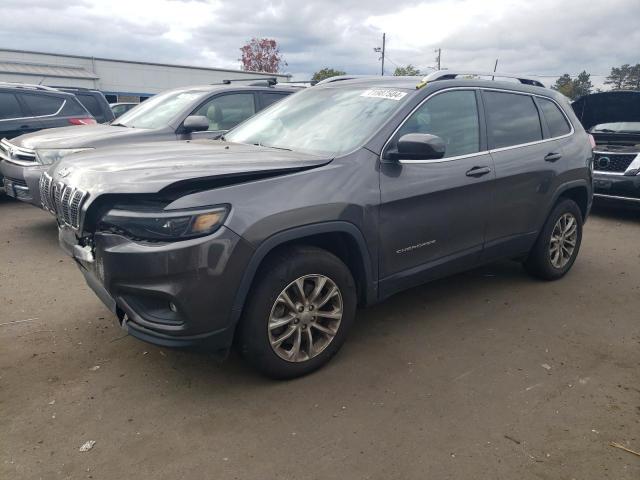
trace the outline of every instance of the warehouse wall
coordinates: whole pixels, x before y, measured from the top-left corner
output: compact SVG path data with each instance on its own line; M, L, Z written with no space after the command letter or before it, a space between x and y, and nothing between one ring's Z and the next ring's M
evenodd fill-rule
M0 60L66 66L81 66L87 71L95 73L99 78L95 80L88 79L34 76L0 72L0 81L39 83L46 85L58 85L97 88L105 92L127 95L145 95L154 94L170 88L188 85L218 83L225 79L272 77L276 75L230 70L197 67L134 62L95 58L0 49ZM284 75L277 75L282 81L288 78Z

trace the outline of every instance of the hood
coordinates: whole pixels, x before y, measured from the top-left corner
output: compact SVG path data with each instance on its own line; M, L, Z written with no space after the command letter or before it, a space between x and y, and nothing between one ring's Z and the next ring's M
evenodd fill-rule
M183 184L212 182L226 179L228 183L234 183L231 179L241 177L253 178L268 175L273 175L320 166L328 163L332 160L311 155L265 147L208 140L192 141L172 141L148 143L101 149L79 153L54 165L49 172L53 179L88 192L93 199L105 193L128 193L133 194L154 193Z
M576 115L586 130L588 131L596 125L605 123L622 122L640 122L640 91L614 91L591 94L584 96L573 102L572 106Z
M11 140L11 143L17 146L30 149L43 148L72 148L93 147L107 142L124 140L130 137L132 142L135 138L148 133L151 131L147 130L100 124L94 125L72 126L46 129L23 135Z

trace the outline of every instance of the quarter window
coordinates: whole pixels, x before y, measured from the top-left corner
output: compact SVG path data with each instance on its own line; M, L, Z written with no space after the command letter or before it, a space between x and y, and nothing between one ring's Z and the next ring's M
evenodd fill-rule
M53 115L59 110L64 100L58 97L43 95L22 94L22 97L28 108L34 116L40 116Z
M283 99L288 94L280 93L261 93L262 97L263 107L265 108Z
M490 148L502 148L542 140L542 130L538 112L532 96L526 95L488 91L484 91L483 96L485 101L490 144Z
M427 101L412 114L402 126L396 136L396 140L406 134L413 133L430 134L438 136L444 140L446 145L445 158L475 153L480 150L480 139L477 100L475 92L471 90L463 90L461 91L452 91L438 94Z
M241 94L231 94L215 97L196 110L192 115L199 115L207 117L209 124L208 131L228 130L255 114L254 94L250 93L243 93Z
M15 95L10 93L0 93L0 119L9 119L20 118L25 116L22 111Z
M571 128L566 119L566 118L555 103L550 100L542 98L538 98L538 101L549 130L551 137L557 137L565 135L571 132Z

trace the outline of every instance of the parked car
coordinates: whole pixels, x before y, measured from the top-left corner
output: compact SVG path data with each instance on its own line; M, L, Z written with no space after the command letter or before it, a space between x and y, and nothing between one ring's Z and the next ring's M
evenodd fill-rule
M636 203L640 203L640 91L611 91L587 95L574 102L572 106L583 125L595 139L594 158L594 175L595 197L605 199Z
M120 102L118 103L113 103L109 104L115 118L119 117L133 108L140 104L139 103L129 102Z
M89 285L133 337L169 347L202 344L215 349L227 349L234 339L245 357L258 369L272 377L289 378L309 373L327 362L343 344L358 305L369 305L402 290L501 258L520 259L529 273L546 280L559 279L571 269L580 248L583 224L592 205L591 146L587 135L564 98L550 89L513 82L449 79L452 71L433 73L416 87L416 80L389 77L346 80L305 89L232 129L221 141L157 143L84 152L63 160L42 176L42 201L58 218L60 245L75 258Z
M76 97L94 117L98 123L107 123L113 121L115 118L110 106L102 92L98 90L78 87L55 86L56 89L74 94Z
M73 94L64 92L48 87L38 85L11 83L0 83L0 140L0 160L8 157L9 144L6 140L28 133L48 128L72 125L84 125L97 123L92 116ZM22 179L15 182L4 182L3 173L0 168L0 191L5 190L5 183L9 185L9 192L15 196L20 196L26 186ZM13 148L13 155L17 162L30 162L34 159L32 151L19 148Z
M154 96L123 115L109 125L99 124L80 129L60 128L24 135L9 141L3 140L0 146L0 155L4 159L0 164L0 173L6 177L7 193L33 205L40 206L38 184L41 173L52 164L65 157L85 150L120 144L204 138L214 138L269 105L297 90L292 88L282 87L234 86L229 84L196 86L173 89Z

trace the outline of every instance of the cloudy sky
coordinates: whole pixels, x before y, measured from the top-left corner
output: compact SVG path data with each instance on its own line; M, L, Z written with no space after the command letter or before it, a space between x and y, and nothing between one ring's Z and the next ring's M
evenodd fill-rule
M544 75L547 82L555 80L551 76L567 72L573 74L585 69L595 75L607 74L613 65L640 62L640 0L587 1L583 0L439 0L416 1L408 0L326 0L322 1L288 0L1 0L3 21L0 29L0 45L4 48L31 50L133 60L239 68L240 47L251 37L268 37L276 39L288 64L286 71L298 79L308 78L316 70L328 66L356 74L378 73L380 66L374 47L380 46L382 31L387 33L387 62L389 74L398 65L413 64L425 70L435 64L434 48L442 48L442 65L447 68L492 69L497 57L502 71ZM604 78L594 78L594 83L600 84Z

